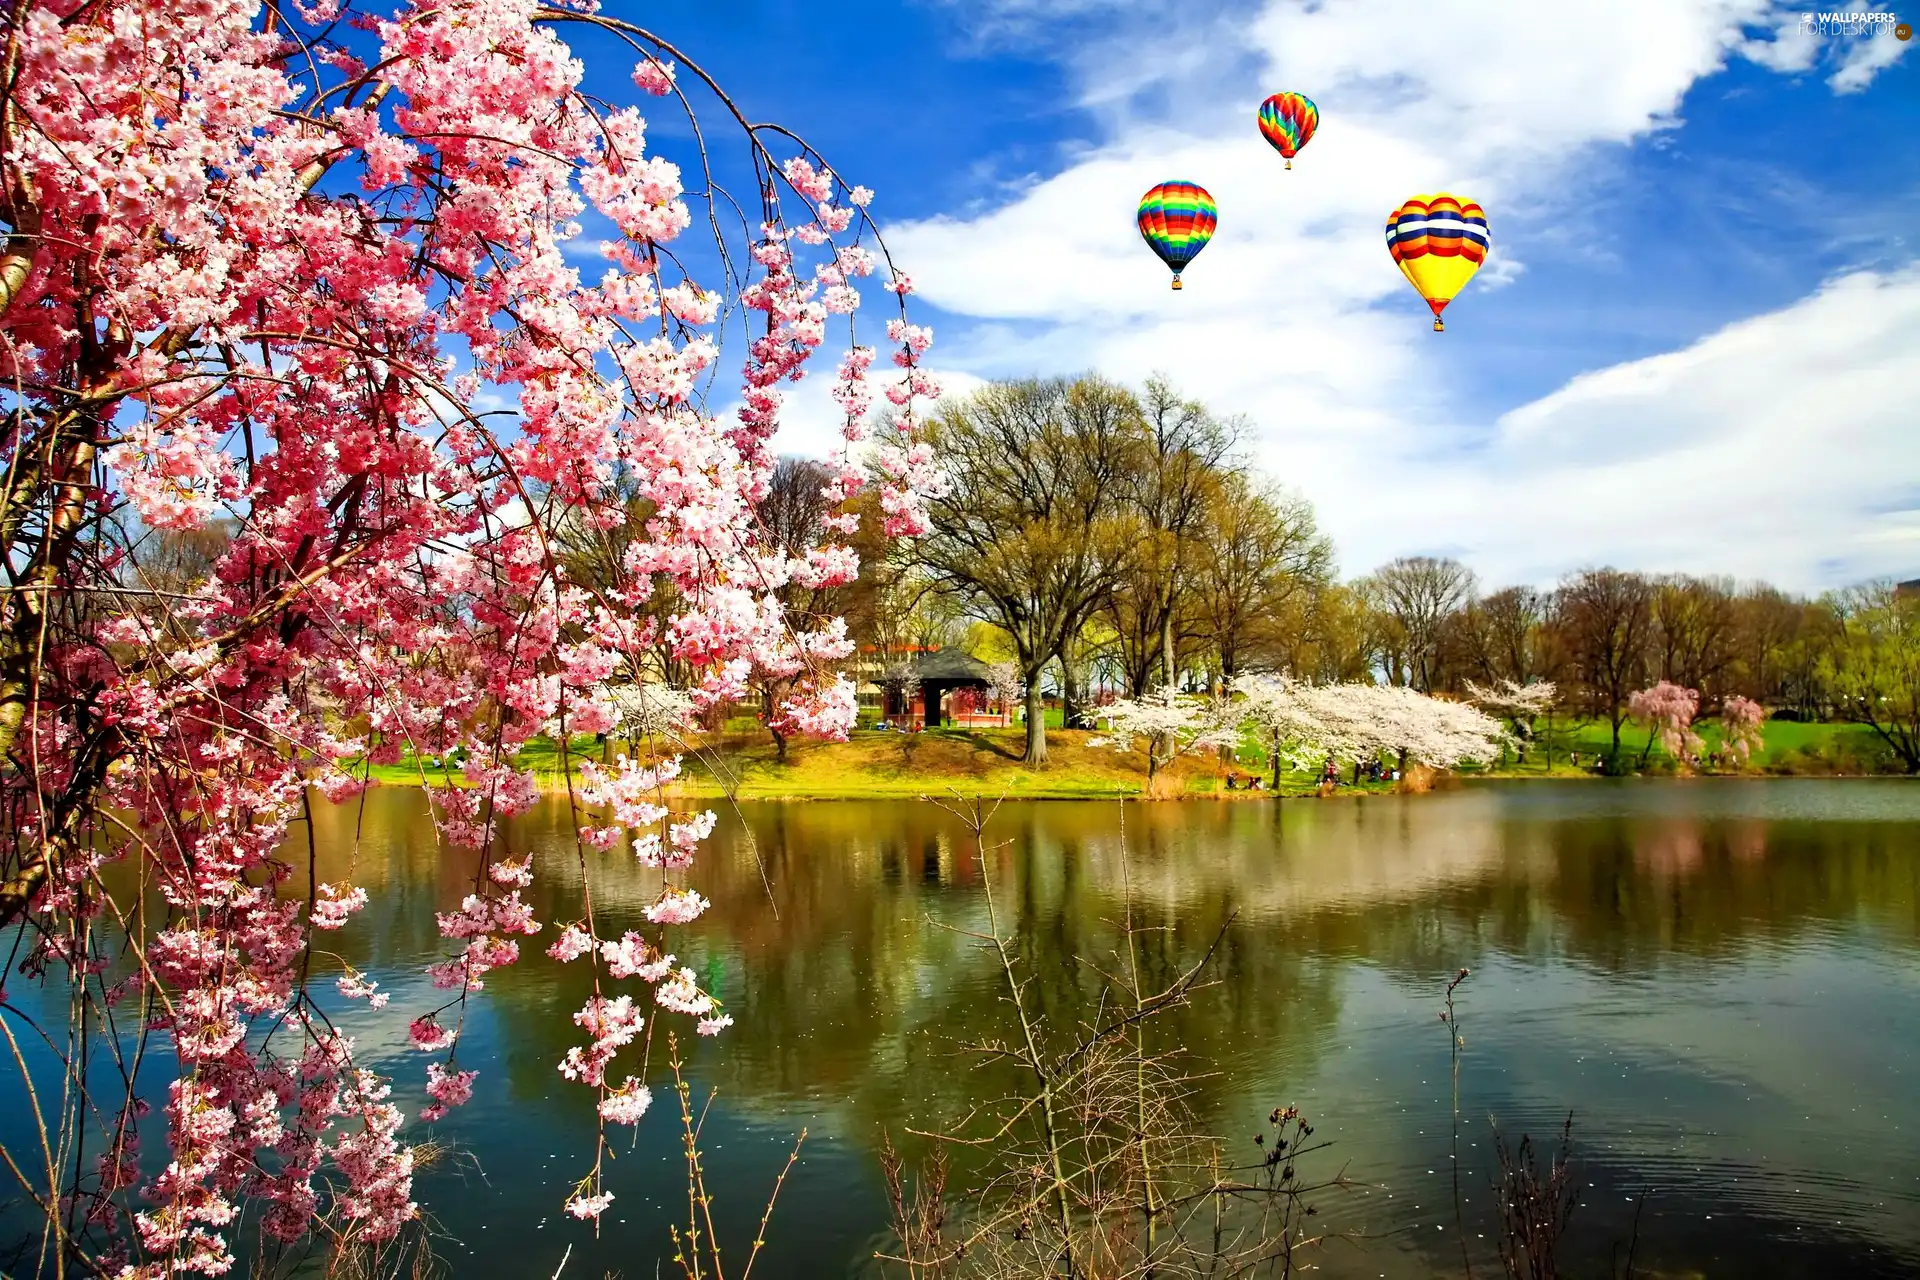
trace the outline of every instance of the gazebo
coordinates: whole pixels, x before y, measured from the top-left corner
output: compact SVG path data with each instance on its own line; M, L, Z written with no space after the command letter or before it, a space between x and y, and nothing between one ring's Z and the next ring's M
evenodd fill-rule
M919 685L925 727L936 727L944 722L942 703L945 695L954 690L968 688L986 691L992 688L992 672L988 665L959 649L950 648L923 655L908 666L907 670ZM889 717L910 715L903 680L897 675L882 681L885 692L885 712Z

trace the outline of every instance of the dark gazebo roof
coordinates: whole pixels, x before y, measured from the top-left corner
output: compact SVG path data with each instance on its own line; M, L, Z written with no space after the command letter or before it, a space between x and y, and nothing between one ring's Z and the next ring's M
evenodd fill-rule
M992 684L992 671L990 667L959 648L948 648L924 655L914 661L911 666L912 673L922 682L959 683L977 683L984 687Z

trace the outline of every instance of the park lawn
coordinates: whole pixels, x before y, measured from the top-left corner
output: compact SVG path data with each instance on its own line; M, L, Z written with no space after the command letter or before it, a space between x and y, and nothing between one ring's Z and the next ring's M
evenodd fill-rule
M1021 728L944 728L913 735L857 729L844 744L792 739L783 763L765 733L738 726L687 753L675 794L703 797L725 796L717 768L738 779L735 798L889 798L921 796L1093 798L1143 794L1148 786L1144 751L1124 753L1087 744L1099 735L1090 731L1049 730L1049 765L1031 770L1019 759L1025 737ZM1831 761L1871 761L1879 756L1872 732L1861 726L1768 721L1764 746L1749 771L1829 773ZM1538 742L1527 765L1461 768L1468 776L1526 778L1590 776L1592 766L1611 746L1609 725L1603 720L1554 726L1552 770L1543 767ZM1210 753L1195 753L1161 770L1153 792L1160 796L1226 795L1223 765ZM553 791L566 786L557 743L538 737L524 746L517 763ZM370 770L373 780L387 785L419 785L423 768L411 760ZM1249 739L1232 769L1271 780L1263 751ZM1314 775L1289 771L1282 774L1282 795L1308 794L1316 788ZM1634 767L1646 743L1645 729L1624 727L1621 747ZM571 745L572 762L601 759L601 746L584 736ZM1671 763L1656 743L1648 772L1671 771ZM460 771L425 770L430 785L447 785ZM1718 727L1708 723L1699 729L1709 748L1719 744ZM1361 784L1360 791L1391 791L1392 783ZM1581 753L1582 766L1575 770L1567 759L1570 748ZM1349 767L1342 769L1342 792L1352 792Z
M860 730L844 743L790 741L785 763L775 759L772 745L758 742L718 749L716 761L740 779L737 798L837 798L943 796L1030 798L1098 798L1141 795L1147 788L1147 764L1142 749L1126 753L1087 744L1098 735L1090 731L1049 730L1049 761L1043 769L1028 768L1020 759L1025 731L1019 728L947 728L912 735ZM1183 757L1161 771L1154 790L1158 795L1223 794L1223 767L1210 755ZM689 789L702 794L723 794L707 761L691 755L686 760Z
M1819 771L1816 762L1835 759L1874 760L1884 754L1873 731L1862 725L1769 720L1763 724L1764 746L1750 760L1748 770L1762 772ZM1555 723L1551 739L1555 775L1574 773L1567 760L1569 750L1578 751L1582 761L1581 773L1612 749L1611 726L1604 718L1576 722L1570 731L1564 723ZM1648 741L1648 730L1630 721L1621 727L1621 750L1631 767L1637 767ZM1541 748L1537 742L1529 751L1531 759L1525 767L1512 763L1484 771L1489 776L1543 776L1547 771L1540 766ZM1722 738L1717 721L1704 721L1694 726L1709 752L1720 745ZM1670 769L1672 760L1656 742L1649 757L1649 768Z
M719 797L727 793L715 774L720 769L739 779L735 798L878 798L963 795L968 797L1097 798L1143 794L1147 785L1146 757L1140 748L1128 753L1087 745L1097 734L1090 731L1049 730L1049 762L1043 769L1029 769L1019 758L1025 742L1021 728L945 728L913 735L857 729L844 744L791 739L783 763L765 734L730 733L684 754L682 779L671 788L676 794ZM1225 795L1223 766L1209 752L1180 759L1160 771L1154 793L1162 795ZM565 786L557 744L538 737L523 747L517 765L536 774L550 790ZM372 780L387 785L420 785L421 764L405 759L400 764L371 767ZM600 747L590 738L578 738L572 745L573 762L600 759ZM1284 791L1312 791L1311 778L1296 774ZM426 769L430 785L448 785L446 770Z

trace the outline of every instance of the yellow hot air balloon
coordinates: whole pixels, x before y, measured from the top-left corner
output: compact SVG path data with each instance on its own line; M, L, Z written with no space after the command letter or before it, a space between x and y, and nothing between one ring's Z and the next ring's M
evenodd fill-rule
M1434 331L1444 331L1440 313L1483 264L1491 246L1485 214L1479 205L1444 193L1410 198L1390 215L1385 228L1389 251L1403 274L1428 304L1434 315Z

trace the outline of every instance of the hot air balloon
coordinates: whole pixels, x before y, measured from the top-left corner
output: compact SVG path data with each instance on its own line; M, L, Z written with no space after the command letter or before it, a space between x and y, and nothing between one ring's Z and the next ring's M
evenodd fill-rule
M1310 141L1316 131L1319 115L1316 105L1303 95L1290 92L1275 93L1264 101L1258 112L1258 124L1263 136L1286 160L1286 168L1290 169L1293 156Z
M1182 289L1181 272L1209 242L1217 225L1217 209L1209 193L1197 184L1181 181L1170 181L1156 185L1141 198L1137 213L1137 225L1148 245L1173 271L1172 289Z
M1491 246L1486 215L1478 204L1445 193L1411 198L1390 215L1385 228L1389 251L1405 276L1434 312L1434 331L1444 331L1440 313L1483 264Z

